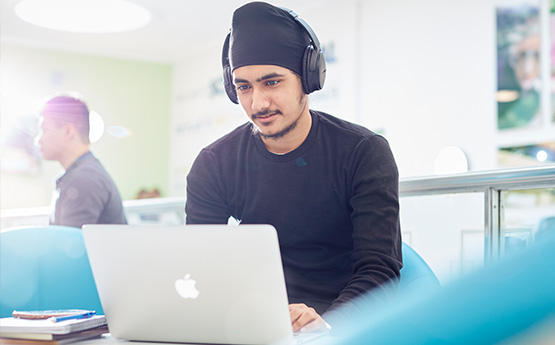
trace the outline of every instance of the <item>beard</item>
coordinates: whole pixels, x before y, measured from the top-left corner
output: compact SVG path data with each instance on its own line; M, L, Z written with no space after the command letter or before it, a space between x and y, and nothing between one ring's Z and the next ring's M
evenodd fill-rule
M259 127L257 126L253 123L252 130L254 135L259 134L263 139L267 139L278 140L286 135L292 131L297 125L300 118L299 116L292 124L291 122L291 124L280 131L276 133L270 134L263 134Z
M258 134L264 139L271 139L275 141L279 140L285 136L298 126L297 125L300 120L305 107L307 106L307 102L305 100L305 93L300 94L299 104L302 105L304 100L305 102L303 106L299 115L294 122L289 125L278 132L271 134L263 134L259 127L252 122L252 130L254 135ZM281 110L275 110L271 111L269 110L265 110L252 115L253 120L259 116L264 116L271 113L282 114Z

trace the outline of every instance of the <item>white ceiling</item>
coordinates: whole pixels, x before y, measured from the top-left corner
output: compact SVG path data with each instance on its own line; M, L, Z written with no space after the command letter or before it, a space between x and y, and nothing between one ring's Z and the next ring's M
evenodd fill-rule
M1 42L88 54L166 63L173 63L186 57L193 52L221 45L229 28L233 11L248 1L242 0L129 0L148 8L153 16L152 21L145 27L135 31L112 34L81 34L64 32L41 28L24 22L15 15L13 9L18 0L0 0L0 38ZM271 3L275 5L291 8L301 16L323 4L322 0L278 0Z

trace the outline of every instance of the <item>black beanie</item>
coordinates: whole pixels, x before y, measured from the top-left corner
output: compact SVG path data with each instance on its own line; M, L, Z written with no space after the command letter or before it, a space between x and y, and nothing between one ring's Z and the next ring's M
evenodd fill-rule
M237 68L249 65L277 65L291 70L301 76L302 72L302 63L304 52L310 41L309 36L290 14L284 10L263 2L251 2L237 9L233 14L230 45L230 63L232 71Z

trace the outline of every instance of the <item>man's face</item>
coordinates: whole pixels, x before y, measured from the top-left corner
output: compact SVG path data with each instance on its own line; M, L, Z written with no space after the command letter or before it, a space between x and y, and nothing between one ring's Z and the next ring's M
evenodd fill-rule
M303 92L300 78L287 68L271 65L253 65L238 68L233 72L235 84L239 101L245 112L264 138L278 139L294 131L297 123L303 115L309 116L307 105L307 95Z
M64 150L66 143L64 139L64 126L61 126L53 120L47 117L41 117L39 121L40 128L39 133L35 140L39 147L44 159L49 160L59 160Z

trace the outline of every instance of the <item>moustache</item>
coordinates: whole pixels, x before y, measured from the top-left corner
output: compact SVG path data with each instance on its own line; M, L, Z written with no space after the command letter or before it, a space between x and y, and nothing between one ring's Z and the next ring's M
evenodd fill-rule
M261 111L254 114L252 114L252 119L256 119L258 117L263 117L268 115L269 114L281 114L283 113L279 110L263 110L265 111Z

